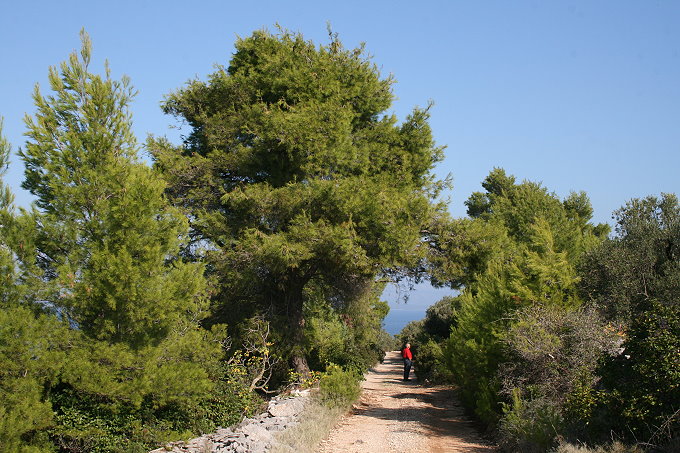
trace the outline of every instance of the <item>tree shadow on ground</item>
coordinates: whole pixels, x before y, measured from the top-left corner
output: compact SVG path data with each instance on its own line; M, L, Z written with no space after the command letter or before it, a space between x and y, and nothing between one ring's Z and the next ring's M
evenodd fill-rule
M473 443L486 444L478 432L479 425L465 415L464 409L459 403L454 389L446 386L422 386L414 379L410 381L403 381L403 367L401 358L392 356L385 359L384 366L377 370L370 370L374 375L378 376L381 382L392 386L393 392L384 395L388 398L393 398L401 400L402 404L395 408L376 406L369 402L362 402L353 408L353 414L393 421L414 422L435 436L456 436ZM497 450L490 446L477 446L469 445L464 448L471 453L486 453ZM406 432L411 428L405 427Z

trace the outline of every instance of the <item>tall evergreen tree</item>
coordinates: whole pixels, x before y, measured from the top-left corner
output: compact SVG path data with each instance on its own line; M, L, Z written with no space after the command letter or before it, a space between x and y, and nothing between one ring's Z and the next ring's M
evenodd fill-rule
M204 308L202 267L198 264L187 264L178 259L178 250L187 230L186 222L181 214L167 205L163 192L165 183L137 158L137 144L132 132L129 106L134 94L127 78L117 81L111 79L107 63L105 78L90 72L91 44L87 35L81 31L83 46L79 56L75 53L58 69L50 68L49 80L53 95L43 96L37 86L34 95L37 111L33 117L26 117L28 141L21 155L26 165L26 179L22 186L37 197L36 205L40 208L39 260L47 278L53 283L50 302L91 338L137 347L157 343L186 322L195 322Z
M221 350L218 344L205 341L205 331L197 324L204 315L207 302L202 264L184 262L179 255L181 244L186 238L188 227L185 217L166 202L163 180L137 158L137 145L131 129L130 104L134 94L127 78L117 81L111 79L107 63L105 77L90 72L91 46L87 33L81 32L82 46L80 54L72 53L68 61L48 71L52 95L43 96L37 86L34 95L37 112L26 120L28 141L20 154L26 164L26 178L23 186L37 197L37 228L35 239L39 267L46 288L41 295L44 304L69 322L72 336L68 358L61 369L58 405L58 425L53 434L65 443L105 442L105 432L92 431L84 421L111 410L110 414L138 410L143 402L159 407L175 404L194 404L212 388L208 368Z
M438 188L430 171L443 154L434 144L428 122L428 109L416 109L400 126L394 116L385 114L393 98L390 78L382 78L362 49L346 50L334 35L329 45L317 47L300 35L283 31L277 36L262 30L239 42L228 67L221 67L205 82L196 80L166 98L165 111L187 121L192 131L180 148L160 139L148 143L157 164L169 180L172 199L189 212L197 239L208 239L216 250L208 257L222 288L214 303L220 320L262 312L271 314L287 337L292 364L299 372L308 372L304 350L304 306L315 302L307 295L310 285L323 288L328 300L339 306L356 299L375 278L416 264L422 255L421 230L436 208L432 201Z

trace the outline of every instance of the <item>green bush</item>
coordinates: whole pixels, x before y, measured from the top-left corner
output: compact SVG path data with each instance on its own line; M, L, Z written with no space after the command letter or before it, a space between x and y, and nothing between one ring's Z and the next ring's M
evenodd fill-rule
M394 337L382 329L381 324L389 309L385 302L378 300L380 293L372 291L361 297L371 299L369 304L350 303L348 307L338 310L326 301L317 301L317 307L306 307L305 317L307 321L305 327L306 352L310 369L324 372L329 364L336 364L347 370L352 369L361 374L368 368L383 360L386 351L396 349ZM310 297L321 297L310 290Z
M417 360L415 368L415 372L419 380L426 380L439 383L448 382L452 381L452 375L445 365L443 352L441 346L433 340L428 340L425 344L420 346L418 350Z
M182 400L162 405L148 396L140 406L105 398L101 395L87 394L67 386L53 389L52 401L56 412L54 426L49 429L49 434L55 445L62 451L72 452L123 453L144 453L167 442L190 438L200 434L213 431L219 426L226 427L238 422L244 416L252 416L259 410L263 400L257 395L233 380L225 379L217 382L214 390L204 398L191 402Z
M223 382L218 385L213 395L201 405L205 420L211 425L208 429L199 430L204 432L213 429L218 426L225 427L238 423L244 416L250 417L256 414L263 404L263 399L257 394L248 390L245 386L232 383Z
M555 445L556 436L561 430L563 423L561 415L551 402L544 399L534 399L524 400L520 392L514 391L512 397L512 402L504 405L504 415L498 427L502 445L509 451L520 451L525 453L544 452Z
M359 396L361 392L361 387L359 383L361 377L356 371L347 371L336 365L330 365L325 374L321 377L319 385L321 402L329 407L349 407Z
M460 307L460 297L446 296L429 307L426 312L426 315L423 321L423 330L429 337L437 341L441 341L447 339L451 332L451 327L455 325L456 312Z
M424 331L424 320L416 320L410 322L405 325L397 336L396 336L399 341L401 349L407 343L411 343L413 352L416 354L419 343L424 343L427 337Z
M677 352L680 347L680 308L667 306L652 300L647 306L645 311L640 311L627 333L628 337L623 344L625 354L617 357L606 364L602 371L605 394L603 410L608 414L610 424L627 427L620 434L629 440L644 439L656 445L680 439L680 419L677 412L680 399L680 359Z

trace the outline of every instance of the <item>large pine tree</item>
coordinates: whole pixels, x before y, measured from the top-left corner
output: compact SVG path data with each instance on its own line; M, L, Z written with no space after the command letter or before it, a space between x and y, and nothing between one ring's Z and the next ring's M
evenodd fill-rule
M173 200L190 213L197 240L206 239L215 247L210 259L222 291L215 299L217 319L228 320L262 311L277 320L294 368L303 373L308 370L304 350L305 304L312 304L311 288L322 289L324 299L339 307L361 298L375 278L418 263L422 229L436 207L433 203L437 188L430 170L442 156L442 150L434 145L426 109L417 109L401 124L386 112L393 99L391 78L382 78L362 49L346 50L334 35L329 45L317 47L297 33L257 31L249 38L239 40L228 67L221 67L205 81L196 80L166 98L165 111L187 122L192 130L181 147L173 146L163 139L148 143L158 165L168 179Z

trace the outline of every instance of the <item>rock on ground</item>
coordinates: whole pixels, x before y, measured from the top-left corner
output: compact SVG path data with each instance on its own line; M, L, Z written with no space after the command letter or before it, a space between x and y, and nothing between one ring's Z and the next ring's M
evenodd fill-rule
M229 428L220 428L216 432L199 437L186 442L174 442L149 453L198 453L221 452L267 452L277 443L274 433L282 431L298 424L300 416L310 396L308 391L297 392L295 396L289 397L276 397L269 402L267 411L252 418L246 418L239 424Z

